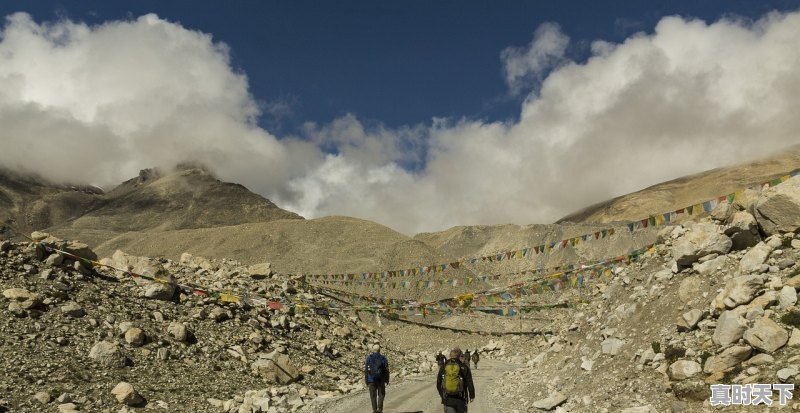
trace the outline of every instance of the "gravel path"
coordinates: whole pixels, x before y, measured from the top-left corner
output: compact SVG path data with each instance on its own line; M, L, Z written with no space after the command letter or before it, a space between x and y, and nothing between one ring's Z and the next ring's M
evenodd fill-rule
M387 387L387 396L384 406L384 413L442 413L442 408L438 393L435 388L435 375L431 374L427 376L411 378ZM473 369L473 379L475 384L477 397L469 407L469 413L500 413L497 409L497 405L487 398L490 386L506 372L515 368L516 366L500 361L484 359L479 365L479 369ZM320 406L320 411L331 413L371 413L371 406L367 391L362 391L331 402L324 406Z

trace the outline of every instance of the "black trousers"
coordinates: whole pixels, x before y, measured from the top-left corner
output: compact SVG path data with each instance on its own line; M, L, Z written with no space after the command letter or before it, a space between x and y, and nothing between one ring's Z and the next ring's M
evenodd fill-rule
M385 396L385 385L382 381L368 384L369 392L372 405L373 412L382 412L383 408L383 403Z

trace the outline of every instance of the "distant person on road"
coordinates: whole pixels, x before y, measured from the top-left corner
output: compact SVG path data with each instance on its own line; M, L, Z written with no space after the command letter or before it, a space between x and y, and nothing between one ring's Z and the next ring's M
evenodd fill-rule
M479 352L477 349L472 355L472 360L476 369L477 369L479 360Z
M464 357L466 366L468 367L470 366L471 358L471 354L469 350L468 349L465 351L465 355Z
M436 356L437 365L440 367L443 366L446 360L446 357L441 353L443 352L439 351Z
M372 347L372 353L366 359L364 366L365 381L368 387L372 406L373 413L383 413L383 403L385 396L385 389L389 382L390 376L388 364L388 360L380 352L380 345L376 344Z
M469 367L462 362L463 355L460 349L456 347L449 353L449 358L439 370L437 377L437 387L444 406L444 413L466 413L468 410L468 403L473 401L475 397L475 390L474 385Z

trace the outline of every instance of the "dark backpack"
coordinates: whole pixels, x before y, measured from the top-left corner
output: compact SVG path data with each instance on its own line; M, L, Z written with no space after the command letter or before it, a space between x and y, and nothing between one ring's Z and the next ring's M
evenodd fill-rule
M383 381L385 373L385 365L383 356L379 354L372 354L367 358L365 370L369 381Z

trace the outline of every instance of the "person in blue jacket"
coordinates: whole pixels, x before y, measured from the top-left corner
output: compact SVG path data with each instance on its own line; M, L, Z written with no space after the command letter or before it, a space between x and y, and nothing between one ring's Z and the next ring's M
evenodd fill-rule
M368 387L372 406L373 413L383 413L383 403L385 396L385 387L389 384L390 376L387 358L380 353L381 347L376 343L372 348L372 353L367 356L364 365L365 382Z

